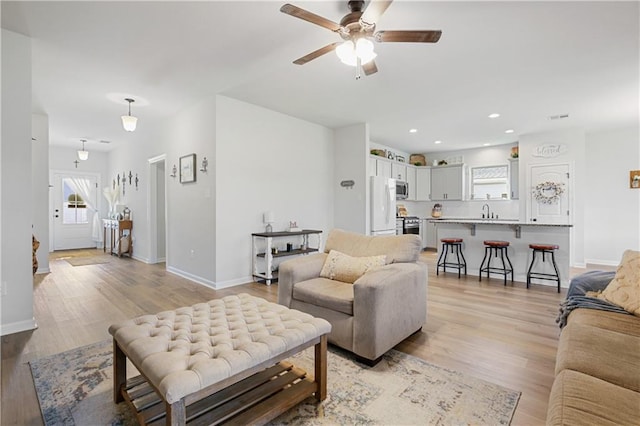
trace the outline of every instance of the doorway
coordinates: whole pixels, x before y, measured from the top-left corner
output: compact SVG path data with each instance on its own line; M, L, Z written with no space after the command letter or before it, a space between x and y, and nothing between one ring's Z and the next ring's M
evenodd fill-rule
M63 172L52 172L53 192L50 221L52 233L51 240L51 250L63 250L85 248L95 248L100 240L100 232L98 187L100 178L99 174L83 172L85 173Z
M149 263L157 263L166 262L167 256L167 233L166 180L166 155L162 155L149 159L149 204L148 208L149 214L149 234L150 250Z

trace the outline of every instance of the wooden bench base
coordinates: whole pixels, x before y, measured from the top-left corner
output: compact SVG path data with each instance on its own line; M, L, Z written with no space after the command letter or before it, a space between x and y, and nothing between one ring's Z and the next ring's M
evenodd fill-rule
M141 376L126 380L126 355L114 339L114 399L116 403L124 400L133 408L141 425L208 425L225 423L238 425L263 424L273 419L312 395L319 401L326 399L326 355L327 345L326 334L314 341L282 354L282 359L305 348L315 344L315 378L308 377L306 372L285 361L274 361L278 363L248 376L243 374L232 377L229 384L215 385L203 390L188 400L186 397L176 403L168 404L145 378L143 371ZM208 390L216 390L212 393L202 395Z

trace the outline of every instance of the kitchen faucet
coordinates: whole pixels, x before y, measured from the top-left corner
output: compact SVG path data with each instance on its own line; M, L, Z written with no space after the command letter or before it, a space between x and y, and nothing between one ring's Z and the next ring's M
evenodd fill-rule
M482 217L487 219L491 217L490 214L490 207L489 205L485 203L482 207L483 213ZM484 210L486 206L487 210L486 217L484 211Z

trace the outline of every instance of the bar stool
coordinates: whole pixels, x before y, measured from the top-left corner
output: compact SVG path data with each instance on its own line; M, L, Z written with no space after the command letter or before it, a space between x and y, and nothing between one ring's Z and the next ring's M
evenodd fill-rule
M504 284L506 287L507 278L508 274L511 274L511 280L513 283L513 267L508 256L507 248L509 247L510 243L506 241L490 240L484 240L485 252L479 271L479 281L481 281L483 272L487 272L487 279L490 273L495 273L504 275ZM492 257L498 258L498 252L502 263L502 268L490 266ZM506 268L505 257L510 267ZM486 266L484 265L486 260Z
M557 290L560 294L560 277L557 265L555 259L555 250L559 249L559 246L554 244L530 244L529 248L533 250L532 256L532 260L527 273L527 288L529 288L532 278L536 279L556 281L557 283ZM536 253L542 253L542 261L545 262L545 254L548 253L551 255L551 262L556 274L538 272L532 271L536 257Z
M458 269L458 278L460 278L462 269L464 269L464 274L467 275L466 264L466 260L463 255L462 248L463 238L443 238L439 241L443 242L441 253L438 260L437 267L437 275L439 275L439 268L443 266L443 272L446 272L446 267ZM447 257L449 253L449 249L451 249L451 255L455 254L457 259L457 263L451 262L447 262Z

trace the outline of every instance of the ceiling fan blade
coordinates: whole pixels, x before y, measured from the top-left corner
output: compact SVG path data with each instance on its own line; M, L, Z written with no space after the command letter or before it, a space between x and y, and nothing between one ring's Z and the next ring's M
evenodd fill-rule
M360 19L363 22L369 25L375 24L390 5L393 0L371 0L371 1L363 13Z
M407 30L405 31L402 30L398 31L379 31L375 33L374 37L377 42L411 42L436 43L440 38L443 31L437 30Z
M367 63L361 66L366 76L376 73L378 70L374 60L372 60Z
M290 4L284 4L280 9L281 12L323 27L335 32L339 31L341 27L340 25L330 20Z
M341 44L341 42L335 42L321 48L302 57L294 61L293 63L299 65L303 65L310 61L319 57L334 50L337 46Z

